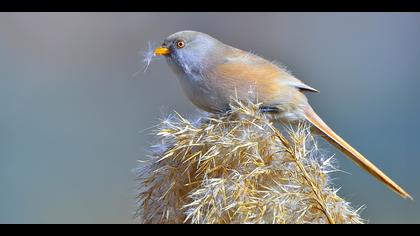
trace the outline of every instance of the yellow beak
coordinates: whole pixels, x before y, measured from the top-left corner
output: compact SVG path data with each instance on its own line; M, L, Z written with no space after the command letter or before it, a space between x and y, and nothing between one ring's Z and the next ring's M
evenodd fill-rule
M156 48L154 51L154 54L157 55L166 55L170 54L171 50L170 52L170 49L163 47L158 47L160 48Z

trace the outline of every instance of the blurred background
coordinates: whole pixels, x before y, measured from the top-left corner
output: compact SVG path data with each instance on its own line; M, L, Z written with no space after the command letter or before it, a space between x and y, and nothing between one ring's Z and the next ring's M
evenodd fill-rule
M161 117L176 110L185 116L197 112L183 94L176 78L164 60L155 60L144 74L141 52L146 50L149 41L158 45L169 35L177 31L188 29L205 32L224 42L245 50L251 50L264 57L283 63L299 78L322 93L308 95L313 106L329 125L410 192L416 201L403 200L356 166L341 154L336 154L341 169L352 174L336 173L334 183L341 188L340 195L357 207L366 205L361 215L371 223L420 223L420 170L419 138L420 126L420 14L416 13L0 13L0 223L134 223L136 183L132 169L138 165L137 160L144 159L147 148L154 139L148 128L156 124ZM337 150L325 145L333 154Z

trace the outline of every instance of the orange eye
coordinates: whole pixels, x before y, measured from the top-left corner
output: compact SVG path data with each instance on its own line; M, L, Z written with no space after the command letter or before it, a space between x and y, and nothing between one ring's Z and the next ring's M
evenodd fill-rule
M178 48L183 48L185 46L185 42L181 40L179 40L179 42L178 40L176 44Z

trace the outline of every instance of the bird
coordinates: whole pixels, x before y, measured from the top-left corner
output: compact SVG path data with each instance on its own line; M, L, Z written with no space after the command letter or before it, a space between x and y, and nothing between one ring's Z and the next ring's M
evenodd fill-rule
M245 51L226 44L207 34L196 31L187 30L174 33L167 37L159 47L155 48L153 52L155 56L164 56L169 65L179 79L182 89L191 102L200 109L212 113L220 113L228 111L230 102L233 95L240 100L251 100L250 91L254 91L257 95L258 102L262 104L260 111L273 114L276 120L292 122L305 121L309 122L317 133L327 141L336 147L359 166L402 197L413 199L408 193L330 128L317 114L309 103L305 93L310 92L318 93L319 91L306 84L294 76L282 66L250 52Z

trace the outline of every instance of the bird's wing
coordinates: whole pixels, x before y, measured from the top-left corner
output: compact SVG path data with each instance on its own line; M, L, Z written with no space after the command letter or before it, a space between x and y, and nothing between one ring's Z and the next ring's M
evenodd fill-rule
M229 75L235 79L246 81L255 81L264 84L269 83L273 86L278 86L279 84L297 88L302 91L307 91L319 93L319 91L303 82L292 75L285 69L257 55L237 49L234 49L230 57L225 58L224 63L221 64L216 68L218 72L224 75Z
M294 77L292 78L296 80L294 82L291 78L289 85L293 86L303 91L306 91L318 93L320 92L316 89L308 85L307 85L301 81L297 79Z

